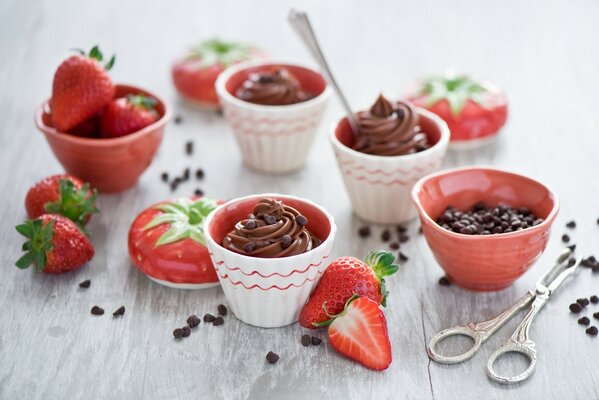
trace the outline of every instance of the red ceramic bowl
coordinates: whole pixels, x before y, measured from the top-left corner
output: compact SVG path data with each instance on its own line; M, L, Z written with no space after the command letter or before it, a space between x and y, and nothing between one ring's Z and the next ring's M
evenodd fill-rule
M134 186L140 176L150 164L162 140L165 125L171 118L171 108L164 100L152 93L137 87L125 85L116 85L116 92L115 97L122 97L132 93L137 94L141 93L157 100L156 109L160 116L156 122L136 132L122 137L107 139L81 137L59 131L53 127L49 110L48 101L44 102L37 110L35 116L35 123L38 129L43 132L53 152L66 171L89 183L101 192L119 192Z
M488 291L499 290L507 287L528 270L543 252L549 239L551 227L559 208L557 196L547 187L531 178L497 169L484 167L469 167L450 170L428 175L416 183L412 191L412 198L419 214L424 235L435 257L451 281L467 289L478 291ZM504 234L488 235L465 235L452 232L441 227L435 221L449 204L463 210L469 208L479 201L484 201L489 207L502 203L517 207L527 207L545 221L539 225L519 231Z

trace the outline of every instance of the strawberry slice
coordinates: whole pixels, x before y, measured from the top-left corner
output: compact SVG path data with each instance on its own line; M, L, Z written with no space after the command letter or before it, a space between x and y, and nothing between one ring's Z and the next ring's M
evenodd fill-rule
M370 369L377 370L386 370L392 362L392 354L391 345L388 335L386 319L377 302L365 297L353 296L347 303L344 310L336 316L329 326L328 333L329 339L333 348L343 355L357 362Z

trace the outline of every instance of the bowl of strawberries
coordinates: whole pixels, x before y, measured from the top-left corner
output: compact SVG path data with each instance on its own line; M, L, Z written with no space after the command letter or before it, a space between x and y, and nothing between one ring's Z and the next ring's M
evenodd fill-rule
M55 73L51 98L38 107L35 114L35 124L44 135L55 155L66 171L81 178L102 192L118 192L131 188L152 161L162 139L165 126L171 117L171 109L165 100L147 90L132 85L114 84L108 73L114 62L114 57L104 64L102 52L95 46L88 54L81 52L70 57L61 64Z

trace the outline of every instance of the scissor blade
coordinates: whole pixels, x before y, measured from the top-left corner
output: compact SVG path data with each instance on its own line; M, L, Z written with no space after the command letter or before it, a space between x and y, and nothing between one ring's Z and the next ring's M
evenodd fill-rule
M553 267L544 274L537 282L537 287L541 286L542 287L547 287L550 282L554 280L557 275L565 266L561 265L563 264L568 261L568 260L572 254L572 252L569 248L565 248L562 252L557 258Z
M553 280L547 287L551 294L564 282L566 278L576 272L582 260L580 256L572 266L568 267Z

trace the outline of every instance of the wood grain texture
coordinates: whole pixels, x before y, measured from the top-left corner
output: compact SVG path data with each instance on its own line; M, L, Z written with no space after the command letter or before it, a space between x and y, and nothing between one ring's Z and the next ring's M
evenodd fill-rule
M507 90L511 106L509 122L496 146L481 150L448 154L444 167L485 163L528 174L550 185L560 196L561 208L548 249L539 262L510 288L497 293L479 294L436 284L442 274L423 238L417 235L417 222L410 225L411 240L401 248L411 258L388 283L391 292L387 314L395 361L385 373L371 372L338 356L325 341L320 347L303 348L298 341L304 330L296 325L280 329L256 329L229 317L221 328L201 324L188 339L176 342L171 329L183 325L188 314L211 312L225 299L219 288L202 291L180 291L157 286L130 265L126 254L126 235L132 218L146 206L172 195L158 177L163 170L179 173L185 168L202 166L207 178L200 186L207 194L225 199L260 192L281 192L307 197L327 208L335 216L339 229L333 256L348 255L362 256L368 249L380 247L380 228L367 240L358 239L355 232L362 223L353 215L325 132L342 110L335 100L329 109L305 169L292 175L277 177L258 175L244 168L230 130L219 115L198 112L179 101L169 79L171 60L189 44L200 38L218 36L247 39L280 58L308 62L309 56L284 19L293 2L192 1L154 2L105 0L100 2L67 1L3 0L0 4L0 172L0 266L0 399L284 399L288 398L399 399L599 399L599 338L589 338L566 308L575 298L599 292L599 278L586 269L552 298L532 327L531 337L537 342L539 365L531 380L509 388L491 383L483 372L486 360L518 324L517 317L495 335L470 362L446 367L429 362L424 346L439 328L488 318L514 302L531 287L561 248L560 238L567 220L575 219L579 226L571 233L580 250L587 254L599 251L598 123L599 3L592 1L479 2L474 0L401 2L309 1L297 5L309 11L332 66L355 108L369 104L381 90L393 97L413 78L450 69L489 76ZM118 54L113 78L146 87L169 98L184 123L169 125L158 156L133 190L117 195L102 195L98 201L102 212L89 226L97 253L92 262L78 272L52 277L14 269L21 242L13 227L26 216L22 204L28 185L44 176L62 171L42 136L35 130L32 118L35 107L50 94L52 73L69 48L96 45ZM282 355L276 366L265 364L264 355L271 349ZM192 158L182 155L185 141L194 140L196 151ZM93 317L88 311L96 303L108 311L103 317ZM125 304L125 317L114 320L109 313ZM191 194L196 187L188 182L176 194ZM77 283L88 278L93 282L88 290L79 289Z

